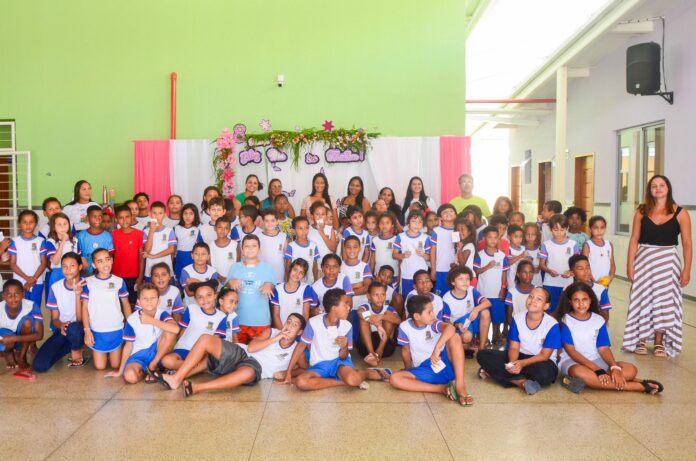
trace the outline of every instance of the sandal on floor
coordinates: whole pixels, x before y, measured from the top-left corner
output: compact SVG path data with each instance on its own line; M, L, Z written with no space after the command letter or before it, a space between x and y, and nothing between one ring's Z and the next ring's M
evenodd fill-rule
M664 386L659 382L655 380L645 379L647 380L638 381L644 386L644 393L652 395L656 395L660 393L664 390ZM658 386L656 387L650 386L652 385L650 384Z
M528 395L532 395L536 394L540 389L541 391L541 386L537 381L531 380L526 380L523 385L524 389Z
M645 342L639 342L635 349L634 349L633 353L637 355L647 355L648 351Z
M145 384L154 384L158 382L155 378L154 379L153 372L155 370L148 369L147 370L144 380Z
M162 373L156 370L152 371L149 371L149 375L157 382L161 384L164 388L168 390L172 390L172 388L167 381L164 380Z
M189 380L185 380L182 384L184 396L186 398L190 397L193 395L192 384Z
M468 407L473 405L474 401L473 397L469 394L468 394L464 396L459 396L458 401L459 405L462 406Z
M70 359L68 364L67 367L70 368L84 368L87 363L88 363L90 358L82 356L84 357L80 360L74 360Z
M666 353L664 345L660 344L655 344L654 347L653 355L656 357L667 357L667 353Z
M390 377L392 374L392 370L389 368L369 368L370 370L374 370L378 372L381 378L381 381L385 382L389 382L390 381Z
M562 386L567 389L574 393L578 394L584 389L586 385L584 381L578 378L566 376L562 378L561 383Z
M18 371L17 371L12 375L14 378L32 382L36 380L36 375L30 370L32 369L23 369Z
M479 379L481 380L485 380L490 376L481 366L478 370L477 374Z
M459 399L458 392L457 394L456 388L456 384L454 380L448 383L446 387L446 395L449 400L454 401L458 401Z

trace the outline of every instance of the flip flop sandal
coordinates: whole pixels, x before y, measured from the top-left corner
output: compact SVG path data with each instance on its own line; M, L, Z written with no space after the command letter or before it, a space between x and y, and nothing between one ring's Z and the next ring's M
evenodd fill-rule
M633 353L637 355L647 355L648 351L645 342L639 342L639 343L634 350Z
M561 384L563 387L569 390L574 393L578 394L584 389L586 385L584 381L578 378L566 376L562 378Z
M481 366L478 370L477 374L479 379L482 380L486 380L489 376L489 375Z
M459 405L466 407L470 407L470 406L474 405L474 400L472 395L468 394L465 396L459 396L458 401Z
M145 384L149 384L148 385L157 383L158 382L154 377L152 374L154 370L148 369L144 380Z
M664 386L659 382L655 380L646 379L639 382L644 386L644 393L652 395L656 395L660 393L664 390ZM651 384L656 385L658 388L651 386Z
M390 381L390 377L392 374L392 370L389 368L368 368L371 370L375 370L380 374L382 382L388 382Z
M29 369L23 369L12 374L14 378L32 382L36 380L36 375Z
M89 362L89 358L87 357L83 357L81 361L75 361L71 359L70 360L67 366L69 368L84 368L87 363Z
M461 404L458 394L456 390L456 385L455 381L450 381L447 386L446 389L446 394L449 400L457 402L458 400Z
M165 389L169 390L173 390L172 389L168 382L164 380L163 376L159 371L155 370L156 371L150 371L149 374L155 381L162 385Z
M185 380L183 383L182 387L183 389L184 397L187 398L191 397L193 395L192 384L190 381Z
M523 386L525 390L528 395L532 395L536 394L540 389L541 391L541 386L538 382L531 380L526 380L523 385Z
M653 355L656 357L667 357L667 353L666 353L664 345L659 344L655 345L654 344L654 348Z

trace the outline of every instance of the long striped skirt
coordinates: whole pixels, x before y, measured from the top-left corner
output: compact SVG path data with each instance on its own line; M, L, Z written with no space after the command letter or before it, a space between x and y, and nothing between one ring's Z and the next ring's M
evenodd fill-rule
M682 325L683 317L682 292L680 284L681 264L676 247L662 246L640 245L636 253L634 278L631 288L627 319L623 341L623 350L633 352L640 342L651 341L657 331L664 333L664 345L668 356L675 357L682 349Z

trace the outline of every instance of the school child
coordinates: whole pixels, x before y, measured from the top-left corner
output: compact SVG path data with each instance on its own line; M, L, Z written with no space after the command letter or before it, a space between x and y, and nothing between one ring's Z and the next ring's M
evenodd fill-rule
M384 265L380 267L374 280L384 285L386 290L385 297L385 306L391 305L396 311L402 320L406 317L404 310L404 303L403 298L400 293L396 290L392 284L394 279L394 270L392 266L388 265Z
M444 294L442 300L449 308L451 321L460 333L462 342L466 347L471 344L473 350L484 350L491 322L490 301L481 295L477 289L470 285L473 278L473 271L465 266L456 266L449 271L446 281L450 290ZM478 335L478 345L473 341L474 335Z
M365 262L359 259L359 254L362 244L357 236L351 235L344 240L343 249L345 257L341 265L341 273L345 275L349 280L351 284L353 293L353 311L351 312L350 319L356 335L356 341L359 333L359 324L357 314L357 308L367 302L367 293L369 286L373 279L373 275L369 265Z
M473 262L476 252L476 230L472 222L460 216L455 219L455 226L458 239L455 249L457 257L457 264L468 267L473 272ZM472 280L472 285L475 286L476 280L475 275Z
M434 293L442 296L448 289L446 279L449 271L456 263L456 258L455 247L453 238L454 226L454 221L456 217L456 209L450 204L442 204L437 211L437 217L439 218L440 224L434 227L430 233L431 253L431 279L435 282Z
M111 273L113 262L110 252L102 248L98 248L92 253L94 275L86 278L81 295L82 321L84 329L84 343L93 350L94 367L98 370L104 370L107 366L107 360L112 369L119 369L121 347L123 342L122 333L125 319L132 313L131 306L128 300L128 293L124 280Z
M489 221L489 225L497 228L499 237L498 240L498 247L509 259L510 253L510 243L507 237L508 222L507 218L503 215L493 215ZM485 243L484 239L480 239L478 246L479 251L485 248Z
M398 344L402 346L401 352L404 365L404 370L393 373L390 378L390 383L394 388L408 391L444 394L450 399L464 406L473 405L475 399L467 392L464 374L465 360L461 342L453 326L440 321L436 318L431 301L428 297L418 295L410 298L406 303L410 318L400 324L398 331Z
M168 312L159 308L159 290L150 283L146 283L138 290L138 303L139 309L127 318L123 331L124 346L122 352L119 369L107 373L105 377L122 377L126 383L135 384L144 379L148 382L154 382L153 371L157 370L160 360L171 351L179 331L179 327Z
M177 278L183 269L183 268L193 263L192 254L193 246L198 242L202 242L200 231L201 224L199 216L198 209L195 204L188 203L183 206L179 223L174 228L175 234L177 241L177 247L173 273Z
M612 352L606 323L599 313L599 305L592 288L582 282L574 282L562 292L556 317L561 325L561 340L563 347L560 357L559 368L563 377L562 385L575 393L581 392L585 386L595 389L642 392L655 395L663 391L665 387L657 381L648 379L640 380L636 378L638 371L634 365L626 362L616 361Z
M238 306L239 296L237 292L226 286L222 286L217 297L218 305L219 309L227 314L225 326L226 330L225 340L229 342L236 343L238 342L238 334L240 330L239 325L238 316L236 312Z
M512 282L507 286L507 290L505 300L507 320L509 324L513 316L521 312L526 312L526 299L534 287L533 282L534 270L532 262L527 259L519 261L516 270L515 277Z
M114 249L112 235L101 228L101 223L103 216L103 212L100 206L94 205L87 208L87 220L90 226L86 229L78 232L77 236L79 248L81 249L86 265L83 269L92 275L93 271L92 255L94 251L101 248L106 250L112 254Z
M514 211L510 214L509 219L509 226L515 225L520 227L524 227L525 221L525 214L519 211Z
M568 223L565 215L557 214L550 219L548 224L554 237L542 243L539 255L540 261L540 267L545 273L543 285L549 292L551 297L549 313L553 313L557 306L560 295L564 288L572 283L573 274L568 265L568 259L573 255L579 253L579 248L576 242L567 238Z
M329 210L322 201L316 201L310 206L309 210L312 217L311 224L309 231L308 237L310 241L317 245L322 260L327 255L336 252L339 241L338 235L331 225L331 218L328 214Z
M41 238L48 239L48 234L50 231L50 220L53 215L57 213L62 212L61 203L57 198L53 197L49 197L44 199L42 203L42 209L44 217L47 219L46 223L39 229L38 234ZM75 231L72 228L71 231Z
M561 348L561 335L558 322L545 312L549 305L549 296L546 290L537 286L530 293L525 302L525 310L515 314L511 322L506 351L488 350L479 351L477 357L480 367L478 373L480 379L491 378L505 387L517 387L523 390L529 395L535 395L541 388L554 383L559 370L554 361L557 350Z
M369 210L364 213L365 228L369 234L371 241L378 236L379 232L378 223L379 214L373 210Z
M240 343L248 344L253 338L270 328L270 311L268 301L272 294L274 285L274 276L272 266L260 260L260 240L255 234L248 234L242 240L242 261L232 265L227 278L227 285L239 293L239 303L237 311L239 317L240 331L237 337Z
M570 207L563 213L568 220L569 227L568 238L577 242L580 249L588 239L589 241L589 236L584 232L582 230L587 220L587 214L582 208L576 207Z
M408 293L405 298L407 302L410 297L417 295L430 297L433 306L434 312L437 319L442 321L449 322L451 318L450 315L451 314L449 306L445 304L441 296L434 293L432 293L433 285L429 272L425 270L419 270L414 275L414 290Z
M114 217L112 209L108 207L103 210L103 213L101 225L101 229L106 232L111 233L114 229Z
M350 206L347 211L347 215L350 225L344 229L341 235L341 249L340 254L342 259L346 260L345 249L343 248L346 239L350 236L355 236L360 244L358 257L359 261L368 262L369 258L369 251L371 244L371 237L368 231L364 227L364 216L362 210L354 206Z
M131 227L138 230L143 231L148 224L150 220L143 220L139 221L138 218L139 209L138 208L138 204L133 200L128 200L123 203L123 207L124 206L128 207L132 214L131 221Z
M93 206L99 206L99 204L93 201L91 197L92 189L90 183L84 180L80 180L75 184L73 194L73 200L66 204L63 211L69 218L77 233L78 232L87 229L89 225L87 217L89 208Z
M35 303L40 307L42 303L43 294L44 272L47 266L47 249L46 240L34 234L39 218L33 210L22 210L18 217L19 235L11 240L7 251L10 256L10 269L13 273L13 278L22 283L25 297Z
M596 282L608 287L614 279L616 268L614 258L614 250L611 242L604 239L604 235L606 230L606 220L601 216L593 216L589 221L591 238L585 242L582 248L582 253L588 257L593 276Z
M294 312L300 314L308 321L310 313L310 307L314 298L314 294L311 287L303 282L308 265L304 259L298 258L293 261L288 269L288 273L287 282L279 283L275 286L270 301L272 312L272 327L280 330L290 314Z
M504 345L504 338L500 331L500 325L504 325L504 332L506 332L505 325L506 316L504 299L506 291L507 273L509 266L508 260L504 253L499 249L499 229L493 226L489 226L484 229L483 238L485 248L477 252L474 261L474 270L477 275L477 289L483 296L491 302L491 319L493 326L493 344L498 347Z
M434 229L438 226L440 221L436 212L431 210L426 213L424 218L425 224L425 232L429 235L431 235Z
M395 335L396 329L402 320L394 308L388 302L386 298L386 286L379 282L374 282L369 286L367 296L368 302L360 306L357 311L359 322L358 326L360 334L357 342L358 352L368 365L376 367L381 363L382 358L392 356L396 346Z
M270 265L273 271L274 277L274 283L279 283L285 281L285 267L284 260L285 250L288 239L287 234L278 230L278 215L276 209L270 208L262 212L263 218L264 230L259 236L261 248L260 253L260 259Z
M408 229L397 236L394 242L392 255L394 259L400 261L401 287L401 293L405 298L413 289L415 272L428 269L427 263L430 259L431 246L429 236L421 231L423 227L423 215L416 213L409 214L408 221L407 220Z
M183 200L181 196L174 194L169 197L167 201L167 208L168 212L167 216L163 220L163 225L169 228L175 229L173 228L180 223L181 219L181 214L183 207Z
M270 329L265 331L251 341L248 345L232 343L215 336L203 335L196 341L187 357L174 375L161 375L161 382L166 389L175 390L182 386L185 398L205 391L233 389L242 385L251 385L262 379L271 378L284 381L291 357L306 324L305 318L295 313L290 315L281 329ZM192 382L184 378L206 371L216 378L205 382ZM308 365L303 354L298 361L298 366L289 371L294 376L302 372Z
M153 265L163 262L173 269L173 256L176 251L177 242L174 230L163 225L163 220L165 216L165 205L161 202L157 201L152 204L150 212L151 219L143 233L143 257L145 262L144 267L144 275L143 280L149 283L151 280L151 270Z
M210 246L214 242L217 237L215 230L215 224L218 218L222 217L225 214L224 201L223 197L213 197L208 204L208 211L210 218L208 222L199 226L201 242L202 241Z
M507 286L512 286L516 282L514 282L517 270L517 266L521 260L526 259L529 257L528 253L523 245L524 235L523 229L518 226L510 226L508 229L508 239L510 243L508 261L511 269L508 272L508 277Z
M30 371L30 367L27 361L27 354L31 344L43 339L43 318L39 305L25 298L23 284L19 280L13 279L5 282L0 305L0 349L8 369L21 369L14 376L22 379L33 380L33 376Z
M328 253L322 260L321 269L323 276L312 284L312 289L314 293L314 299L311 306L311 317L325 312L322 302L324 296L327 291L334 288L339 288L345 291L348 296L352 297L354 294L350 280L346 275L341 272L342 261L335 253Z
M609 318L609 312L612 308L608 293L608 289L601 284L595 282L587 256L581 254L577 254L570 257L568 262L570 270L573 272L574 281L582 282L591 287L597 298L599 304L600 314L608 324Z
M476 246L478 246L478 242L483 239L483 231L488 224L483 221L482 210L476 205L469 205L463 209L459 216L471 222L474 226L476 230Z
M295 239L287 244L284 257L285 261L285 273L289 275L290 266L295 259L302 259L308 262L309 268L306 272L303 282L311 285L316 280L319 278L319 271L318 267L320 258L318 247L315 243L309 240L309 222L307 218L302 216L298 216L292 219L292 228Z
M149 195L143 192L139 192L134 195L133 198L138 207L137 212L136 219L141 226L143 226L143 230L147 227L151 219L149 213L149 209L150 207L149 202L150 200Z
M259 217L259 213L257 208L251 205L245 205L240 208L239 215L239 225L235 228L237 238L242 239L248 235L255 235L259 238L262 233L262 229L256 226L256 222ZM235 238L234 234L231 238Z
M387 380L391 371L384 369L355 370L349 351L353 349L353 339L352 326L347 319L351 309L351 299L342 289L329 289L323 297L323 305L326 313L311 318L303 332L300 342L293 352L284 382L289 383L292 378L292 370L304 354L305 349L309 347L310 355L309 361L310 367L301 374L297 376L295 384L298 389L308 391L340 386L356 387L363 390L369 389L369 385L366 380Z
M220 192L216 186L207 186L204 190L203 194L203 198L201 203L200 214L200 224L206 224L210 222L210 215L208 212L208 206L209 202L212 198L221 196Z
M33 361L33 367L36 372L46 372L66 355L70 354L69 368L80 368L84 366L86 361L82 351L84 343L84 334L81 309L81 296L83 288L80 275L82 267L82 259L76 252L67 252L61 258L61 272L65 277L53 283L49 290L49 295L46 301L46 308L50 311L52 336L45 341L39 349Z
M539 227L536 223L529 222L525 224L523 228L524 234L524 247L529 259L532 263L534 268L534 277L531 283L535 286L541 286L543 282L541 270L539 265L540 261L539 256L541 242L540 244L541 235Z
M179 321L180 330L178 339L172 351L162 358L162 365L168 370L177 370L186 358L195 342L203 335L216 335L224 340L226 336L227 313L216 308L217 299L215 294L219 283L214 278L210 280L192 283L189 287L195 297L195 301L188 305L183 312ZM161 382L161 375L157 370L152 373L156 380Z
M219 280L219 276L215 269L210 264L210 249L206 243L200 242L194 245L192 253L193 263L182 270L179 279L180 286L184 291L184 304L187 306L195 302L193 290L190 285L194 283L205 282L211 280Z
M232 265L241 259L241 251L239 247L238 242L230 238L231 228L230 220L225 215L216 219L215 225L214 225L217 237L210 245L211 257L211 264L218 274L218 280L223 285L226 281L226 277Z
M399 262L393 256L393 245L396 239L395 230L397 219L393 213L387 212L379 216L378 220L379 234L371 239L371 243L370 250L371 254L370 261L371 269L373 273L378 269L385 265L391 266L395 278L388 283L391 284L396 283L399 276Z
M131 211L127 207L123 206L116 209L116 217L119 227L112 233L112 237L114 249L114 259L112 273L117 276L123 279L129 292L129 302L134 305L137 300L137 296L136 287L142 283L141 275L144 269L143 266L144 262L141 256L143 247L144 235L142 231L132 227Z
M286 234L291 240L295 237L292 226L292 219L289 215L290 204L288 198L283 194L279 194L274 198L272 207L278 212L278 224L280 231Z
M152 267L151 275L152 283L158 290L159 294L158 309L167 312L178 323L185 308L179 288L171 284L172 276L171 269L166 263L158 263Z
M553 237L552 234L550 225L548 224L551 217L562 212L562 204L556 200L551 200L544 203L540 214L537 218L537 225L539 226L541 233L541 244Z

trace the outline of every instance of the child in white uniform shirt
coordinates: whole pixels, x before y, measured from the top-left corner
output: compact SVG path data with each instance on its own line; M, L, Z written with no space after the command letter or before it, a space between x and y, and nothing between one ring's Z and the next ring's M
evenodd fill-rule
M211 254L211 264L218 274L218 279L221 284L225 284L227 276L232 265L241 260L241 251L239 247L238 242L229 237L231 230L230 220L225 215L216 219L215 228L217 238L209 245Z
M503 252L498 249L499 231L495 226L487 226L483 232L483 240L486 246L477 253L474 262L474 269L478 277L477 288L480 293L491 302L491 318L493 325L493 344L497 346L504 344L504 337L507 332L505 305L505 299L508 265L508 261ZM501 334L499 326L505 325Z
M370 263L373 274L380 270L385 265L391 266L394 276L393 280L388 281L390 285L398 281L399 273L399 262L393 257L393 245L396 239L395 230L397 221L396 216L392 213L388 212L379 216L378 222L379 234L371 239L371 254Z
M551 299L549 313L553 313L557 306L560 295L564 288L570 285L573 280L573 275L569 268L568 263L569 258L574 255L579 253L579 247L576 242L567 238L568 224L567 219L564 215L556 214L549 220L549 224L552 234L552 238L542 243L540 254L540 267L545 273L543 285L550 293Z
M339 288L344 290L349 297L353 296L352 285L348 277L341 272L342 261L336 254L330 253L323 257L321 267L323 275L321 278L313 283L312 287L314 294L314 299L311 306L311 317L324 312L323 299L326 292L333 288Z
M194 263L184 268L179 278L180 287L185 291L184 304L188 305L194 302L193 292L189 286L191 283L202 282L213 280L217 282L219 278L218 274L213 267L209 265L210 259L210 249L206 243L201 242L195 244L192 252L192 256Z
M285 273L288 274L291 263L299 258L305 260L309 265L309 270L307 270L303 281L310 285L319 278L319 273L318 266L321 258L317 244L309 240L309 222L307 217L299 216L292 219L292 229L295 236L294 240L287 244L284 257L285 263Z
M165 216L165 205L161 202L157 201L152 204L150 212L151 220L143 232L143 257L145 261L144 274L144 281L148 283L151 279L151 270L153 265L162 262L166 263L173 271L173 257L176 251L177 242L175 231L171 228L165 227L162 223Z
M288 277L288 281L276 285L270 300L272 312L272 326L280 330L288 317L292 313L297 313L303 316L304 320L309 320L310 308L314 298L314 294L311 287L303 282L305 274L308 268L308 264L304 259L298 258L289 266Z
M401 292L403 296L407 296L413 289L414 279L414 274L419 270L428 270L427 262L430 260L430 238L425 234L421 232L424 222L423 215L416 213L411 213L408 218L408 230L402 233L397 236L393 246L393 257L400 261L401 285Z
M195 243L202 242L200 235L200 221L197 207L194 204L188 203L182 209L181 215L182 219L174 228L178 244L177 249L173 274L176 278L180 275L183 268L193 263L191 254Z
M455 245L453 241L454 223L456 215L456 209L450 204L443 204L437 209L437 214L440 224L433 229L430 235L431 249L431 277L435 282L434 293L441 296L448 290L446 279L449 271L456 261Z
M11 240L8 250L10 257L10 268L13 273L13 278L20 281L25 286L25 297L40 306L42 303L43 293L44 273L47 266L47 249L45 239L34 234L39 218L33 210L23 210L18 216L19 235Z

